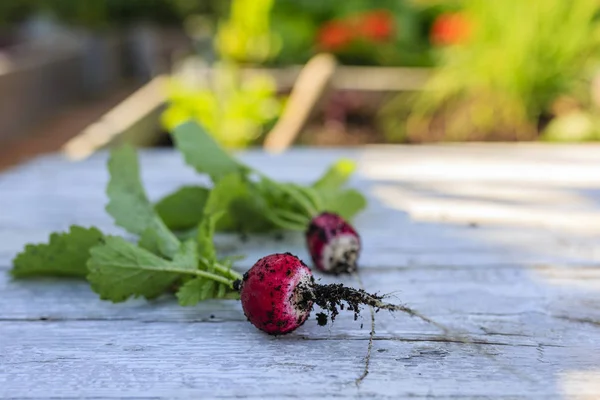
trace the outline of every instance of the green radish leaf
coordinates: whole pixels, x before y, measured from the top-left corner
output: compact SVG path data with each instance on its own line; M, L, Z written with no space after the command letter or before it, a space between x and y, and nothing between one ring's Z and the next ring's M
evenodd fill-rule
M229 174L217 182L213 188L206 203L205 212L208 214L223 213L216 224L216 230L223 232L239 231L246 232L255 232L264 230L265 224L270 230L272 226L268 220L264 216L263 210L267 205L260 196L252 194L253 186L240 174Z
M218 286L217 292L215 296L217 298L222 298L227 294L228 290L228 289L224 284L220 283Z
M266 232L275 230L280 227L269 219L268 215L273 213L273 210L286 210L296 215L298 207L293 202L289 201L289 197L278 188L284 184L275 184L270 181L267 185L263 179L257 183L250 182L238 174L233 174L227 176L217 183L207 204L207 212L218 210L228 213L217 223L217 231L234 231L246 233Z
M48 244L28 244L22 252L17 255L13 261L13 267L10 273L16 278L24 278L40 276L50 276L84 278L88 272L86 264L90 256L90 249L101 241L103 235L97 228L85 228L78 226L71 226L68 233L51 233Z
M243 255L234 255L230 256L227 256L222 258L218 260L219 262L220 263L230 268L232 267L234 262L236 261L240 261L246 259L247 257Z
M215 294L215 289L217 285L215 281L200 277L188 281L178 290L176 294L179 304L183 306L192 306L202 301L215 297L220 298L224 297L227 291L225 288L225 294L220 290ZM222 284L219 284L219 288L226 286Z
M138 242L138 246L142 248L147 250L156 255L163 255L160 248L161 238L157 231L151 228L147 228L142 234Z
M200 173L205 173L211 176L214 182L229 174L234 173L239 173L247 169L217 143L203 127L197 123L192 121L188 121L179 125L171 132L176 146L183 155L186 163L193 167Z
M155 210L168 228L172 230L181 231L196 227L202 219L205 205L208 200L210 189L198 186L184 186L161 200L155 206Z
M153 206L148 199L142 184L139 169L138 157L135 149L128 145L112 150L108 164L110 179L107 189L109 200L106 210L114 219L116 224L137 235L141 235L150 230L155 236L155 247L159 250L160 254L170 258L177 252L180 242L166 226L155 211Z
M195 167L198 172L209 174L216 184L206 203L205 212L225 211L226 215L218 221L216 231L236 231L244 233L267 232L282 229L303 230L312 216L323 211L335 212L349 219L365 207L366 203L365 198L356 191L343 191L342 188L356 168L355 161L343 158L335 163L312 186L301 186L290 183L275 182L238 161L218 144L201 126L194 122L187 122L175 128L172 133L178 148L183 154L187 163ZM181 239L197 234L197 229L177 233ZM250 175L257 175L260 179L256 181L250 181Z
M274 214L286 213L293 216L293 223L296 227L295 230L304 230L309 221L300 204L295 200L290 191L292 191L298 196L297 185L289 183L277 183L267 179L263 178L249 187L248 197L243 204L237 206L240 210L244 210L245 214L240 213L239 220L250 215L254 217L253 224L247 226L247 232L261 232L272 231L282 229L292 229L288 224L282 224L273 218Z
M241 175L236 173L233 173L225 176L215 184L206 203L205 210L205 214L213 214L219 212L223 212L227 211L230 203L233 199L246 191L246 183Z
M219 212L211 215L205 215L200 224L198 230L197 240L198 254L206 260L205 266L208 272L214 272L214 265L217 261L217 254L213 239L215 230L215 226L220 217L225 213Z
M175 255L172 262L178 269L185 270L193 270L197 269L197 262L198 256L196 247L196 243L192 240L189 240L183 243L182 243L179 250Z
M142 296L148 299L155 298L164 293L181 275L192 274L197 270L197 259L195 243L191 241L182 244L176 253L172 261L162 258L119 237L111 236L105 238L105 243L90 249L91 257L87 263L89 272L87 278L93 290L99 294L102 299L121 303L129 298Z
M323 190L329 190L341 188L349 179L356 169L356 163L349 159L340 159L330 166L319 180L316 181L312 186L313 188Z
M201 300L205 300L214 297L217 284L217 283L211 280L205 280L205 281L202 286L200 292L200 298Z
M248 184L242 175L236 173L225 176L218 182L215 185L212 190L206 203L205 212L207 214L211 214L228 211L229 206L234 199L248 192Z
M272 222L267 219L264 213L263 209L269 206L259 198L255 198L248 194L237 198L232 201L229 209L231 217L234 222L232 226L236 231L244 233L255 233L268 232L277 228Z
M327 191L323 190L319 192L324 202L324 210L331 212L336 213L346 220L351 221L353 217L365 208L367 204L365 197L358 191L354 189L348 189L346 190L335 190Z

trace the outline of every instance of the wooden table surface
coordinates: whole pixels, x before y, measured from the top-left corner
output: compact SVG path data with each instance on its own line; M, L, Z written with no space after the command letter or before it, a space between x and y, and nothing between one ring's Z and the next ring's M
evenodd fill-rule
M454 329L480 344L465 344L441 333L437 328L405 315L379 312L367 377L358 385L355 380L365 371L370 325L369 310L356 322L350 314L340 315L333 325L319 327L313 317L293 334L277 338L264 335L247 322L237 301L209 301L194 307L182 308L169 296L149 303L139 299L116 305L99 300L83 281L13 281L7 273L12 259L25 243L45 241L51 231L66 229L70 224L95 225L107 232L120 232L105 213L106 153L73 165L55 154L0 174L0 398L126 398L334 398L338 397L456 399L600 399L600 146L480 145L408 147L370 147L359 150L329 150L297 149L277 157L249 151L242 158L276 178L310 182L332 161L342 155L356 158L361 165L352 185L365 190L371 200L368 209L355 220L364 240L360 276L367 290L394 294L393 301L401 302ZM179 155L166 149L142 153L143 178L153 200L185 183L206 181L184 166ZM282 242L268 237L254 237L245 242L231 236L219 236L217 240L221 253L249 254L237 267L241 272L264 254L288 250L308 260L301 235L287 235ZM350 285L358 285L355 278L340 279Z

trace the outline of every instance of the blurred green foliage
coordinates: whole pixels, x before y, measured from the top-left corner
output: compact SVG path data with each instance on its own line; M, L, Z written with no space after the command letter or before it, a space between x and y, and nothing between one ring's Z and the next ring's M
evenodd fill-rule
M223 59L243 63L279 65L304 63L313 55L321 51L329 51L335 54L341 63L371 65L433 65L427 38L429 16L427 7L415 6L411 0L360 0L342 1L285 0L1 0L0 5L0 24L5 25L19 21L36 12L48 13L68 24L92 29L115 28L139 20L149 20L159 24L183 24L186 18L200 14L215 22L219 21L215 46ZM344 26L350 36L346 44L334 49L322 44L336 26ZM382 18L378 18L377 12L387 14ZM381 35L386 30L390 35Z
M221 57L226 60L248 63L263 63L276 55L281 45L277 37L271 30L270 17L274 0L232 0L230 14L228 19L220 23L216 38L216 46Z
M269 76L259 75L243 79L238 68L235 64L225 63L216 63L208 76L196 85L183 77L173 77L168 87L168 107L162 115L163 126L170 131L179 124L191 118L202 124L217 141L222 145L229 148L243 148L257 141L263 132L264 128L278 116L283 104L277 98L275 84Z
M282 108L282 102L277 98L276 84L273 78L265 74L258 74L251 77L244 77L240 72L239 63L263 63L274 56L278 49L278 43L270 28L270 17L273 0L233 0L227 18L220 21L214 43L220 61L213 65L209 76L195 84L182 77L173 77L170 85L168 97L168 107L162 115L163 126L170 131L180 123L192 118L204 126L211 135L222 145L228 148L244 148L259 141L266 128L277 118Z
M170 105L163 120L168 128L189 114L201 122L227 147L240 147L256 142L267 125L273 122L281 108L272 79L265 77L247 82L240 77L237 65L281 66L304 63L319 52L332 52L342 64L361 65L435 67L433 77L421 93L401 93L380 110L377 122L389 140L415 142L446 140L516 140L540 138L555 141L600 140L600 116L591 94L592 81L600 69L600 3L596 0L548 0L538 1L508 0L359 0L337 1L303 0L0 0L0 27L23 20L34 12L50 13L70 25L93 29L116 28L140 20L150 20L159 24L182 25L193 16L202 15L217 27L213 45L221 63L216 64L215 80L195 88L174 79L170 93Z
M435 139L453 140L526 139L537 137L538 124L543 118L557 119L552 110L554 102L563 95L571 98L580 117L590 110L590 80L597 71L600 59L600 28L598 14L600 4L595 0L568 1L564 0L527 1L515 0L489 1L485 0L465 0L452 2L453 10L433 29L439 41L438 67L432 79L413 105L410 115L407 136L416 141ZM596 118L568 117L563 126L576 124L570 135L584 127L594 127ZM556 124L549 124L553 129L548 138L557 139L561 130ZM580 138L593 135L590 130L587 134L578 133ZM436 126L444 131L435 132Z
M428 7L417 7L409 0L357 0L340 2L303 0L292 1L281 0L275 2L272 13L272 31L281 39L281 51L273 61L276 65L306 62L313 55L320 51L328 51L336 55L341 64L366 65L388 65L423 66L432 64L427 37ZM342 42L340 46L327 46L328 37L335 40L335 35Z
M581 110L575 110L564 115L558 116L551 121L544 131L542 137L545 141L560 142L581 142L596 141L600 140L600 116L596 113L588 112Z

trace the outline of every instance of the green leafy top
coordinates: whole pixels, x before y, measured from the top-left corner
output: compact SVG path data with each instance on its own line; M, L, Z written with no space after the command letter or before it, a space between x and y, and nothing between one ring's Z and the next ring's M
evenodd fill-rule
M257 232L284 229L304 231L307 227L311 218L321 212L327 211L336 213L349 220L366 207L366 200L362 194L356 190L343 188L356 168L354 162L348 159L342 159L334 164L313 184L309 186L277 182L237 160L217 144L201 125L194 122L186 122L176 127L172 132L175 143L187 162L199 172L208 174L216 185L211 194L213 206L210 199L205 202L195 202L184 193L175 193L168 198L170 202L190 211L190 219L188 225L183 228L177 219L170 217L170 212L164 205L166 200L161 201L157 210L169 228L183 230L192 228L199 222L198 213L191 211L198 207L222 211L227 214L217 226L217 230L230 231Z
M181 305L191 305L209 298L235 298L240 295L233 288L233 282L242 277L231 269L231 260L219 261L213 241L215 226L224 213L218 208L220 192L211 193L206 200L215 205L203 211L200 224L195 238L182 243L166 226L147 197L140 180L137 154L133 148L125 146L112 151L109 162L110 181L107 190L110 199L107 209L117 224L140 237L139 243L135 244L117 236L105 236L95 228L72 227L68 233L53 233L48 244L29 245L15 258L12 274L15 278L29 278L39 276L63 276L87 278L92 288L103 299L115 302L121 302L133 297L152 299L165 293L175 291Z
M22 252L17 255L13 261L13 268L10 273L16 278L24 278L38 276L54 276L84 278L88 273L86 265L89 255L90 248L101 242L102 234L97 228L85 228L73 225L68 233L51 233L48 244L28 244Z
M154 298L164 293L183 274L193 274L196 269L195 247L193 243L181 245L172 262L162 258L119 237L110 236L105 239L104 244L91 249L91 257L88 262L89 274L87 278L91 285L92 289L98 293L102 299L118 302L123 301L132 296L143 296L149 299Z
M194 281L199 292L198 301L213 297L222 297L235 295L232 286L234 280L240 277L227 267L217 265L216 260L210 261L210 253L214 253L214 248L204 248L206 256L199 259L197 243L191 240L181 244L173 260L167 260L119 237L107 237L104 243L91 249L91 257L88 262L89 274L87 278L93 289L103 299L120 302L132 297L142 296L151 299L156 297L171 289L178 291L178 298L190 296L188 283ZM205 243L210 239L205 234L203 238ZM191 301L187 299L184 305L191 305ZM201 232L210 232L202 228ZM179 294L183 289L183 295Z
M187 149L183 154L187 163L192 166L199 172L209 174L213 180L217 180L231 173L242 172L246 167L241 164L222 148L218 144L206 131L197 124L193 122L186 122L179 125L175 128L176 135L174 135L176 146L180 149ZM198 135L199 129L203 134Z
M148 199L145 191L141 182L137 153L131 146L126 145L112 150L108 164L110 179L107 189L109 200L106 210L114 218L115 223L133 234L142 235L149 230L157 239L155 243L161 254L167 257L172 257L178 251L179 241L163 222L156 212L153 205Z

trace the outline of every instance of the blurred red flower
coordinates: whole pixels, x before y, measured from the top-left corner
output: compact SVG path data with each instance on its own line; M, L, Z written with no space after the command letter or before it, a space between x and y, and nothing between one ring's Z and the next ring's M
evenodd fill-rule
M467 18L462 13L446 13L437 17L433 24L430 35L431 42L437 45L451 45L463 43L469 36L471 31L471 27Z
M394 19L392 14L386 10L376 10L360 15L358 22L358 29L361 34L370 39L377 41L384 41L391 38L394 32Z
M342 21L330 21L323 25L319 31L317 37L318 44L322 49L332 51L339 50L349 44L354 38L354 33L352 27L348 24Z

